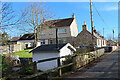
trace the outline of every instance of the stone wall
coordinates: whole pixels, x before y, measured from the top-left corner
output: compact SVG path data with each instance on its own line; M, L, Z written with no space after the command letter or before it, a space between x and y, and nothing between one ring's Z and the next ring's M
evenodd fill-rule
M91 33L90 33L86 30L83 31L82 30L74 40L74 44L76 48L77 47L81 45L81 46L86 45L90 46L88 45L92 44L92 37ZM94 42L96 46L97 42L96 44L97 41L97 38L94 37Z
M99 49L95 51L94 51L84 54L79 55L75 57L74 58L74 59L75 63L74 61L75 65L74 68L76 69L80 68L85 65L97 58L103 55L104 53L104 48L100 49Z

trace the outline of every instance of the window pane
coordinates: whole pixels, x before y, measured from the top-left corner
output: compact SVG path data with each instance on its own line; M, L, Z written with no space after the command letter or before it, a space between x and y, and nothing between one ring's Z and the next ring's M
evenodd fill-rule
M58 33L66 33L66 29L58 29Z
M45 35L45 31L44 33L42 30L41 35Z
M50 44L54 43L52 42L54 41L50 40Z
M58 39L58 43L61 44L66 43L66 40L64 39Z
M49 35L52 35L53 33L54 32L49 32Z

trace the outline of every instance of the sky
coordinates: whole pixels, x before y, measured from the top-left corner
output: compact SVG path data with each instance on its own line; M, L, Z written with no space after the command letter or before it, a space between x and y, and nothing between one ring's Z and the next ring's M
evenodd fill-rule
M104 29L104 35L105 37L112 36L113 34L112 32L114 28L115 33L115 37L119 36L118 35L118 2L93 2L93 24L98 32L102 35L103 35L103 27ZM52 12L55 16L54 15L53 20L56 19L58 19L71 18L73 13L75 14L75 18L76 18L79 29L79 33L82 29L82 26L84 23L85 20L87 27L88 25L88 30L91 31L90 14L90 3L88 2L45 2L43 3L46 8ZM26 6L26 2L12 2L12 6L14 11L19 12L19 11L24 9ZM13 37L18 36L24 33L22 33L18 31L13 29L13 32L9 32L9 34ZM97 13L98 12L100 13Z
M45 2L89 2L90 0L0 0L3 2L42 2L40 1ZM94 2L119 2L119 0L92 0Z

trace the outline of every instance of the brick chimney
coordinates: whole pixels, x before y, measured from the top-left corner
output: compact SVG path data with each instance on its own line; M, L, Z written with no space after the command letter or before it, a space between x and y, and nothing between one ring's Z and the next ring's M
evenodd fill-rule
M87 30L87 26L84 20L84 25L82 25L83 30Z
M22 36L23 35L20 35L20 39Z
M72 18L75 18L75 16L73 12Z
M97 33L97 29L96 31L95 26L94 27L94 32Z

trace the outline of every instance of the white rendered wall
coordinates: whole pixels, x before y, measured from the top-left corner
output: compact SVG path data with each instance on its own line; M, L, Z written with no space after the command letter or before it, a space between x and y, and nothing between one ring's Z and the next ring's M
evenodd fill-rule
M58 54L60 53L54 52L37 52L39 53L34 53L33 56L33 62L36 61L46 59L55 57L59 57ZM40 70L44 71L55 68L56 66L57 68L57 60L51 60L53 61L49 61L40 63L37 64L37 69Z
M76 37L78 34L78 26L76 20L75 18L70 26L71 36Z
M76 49L68 43L68 44L65 45L60 51L60 57L70 55L74 54L73 53L69 48L66 48L69 46L75 50L76 52ZM65 60L65 58L63 58L59 60L61 61L61 62Z

